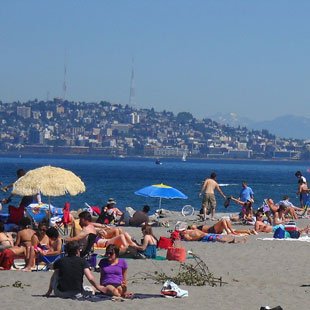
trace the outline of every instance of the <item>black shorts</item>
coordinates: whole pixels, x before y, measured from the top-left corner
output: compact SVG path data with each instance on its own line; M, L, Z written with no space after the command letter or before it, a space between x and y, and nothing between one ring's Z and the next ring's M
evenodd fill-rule
M214 227L215 226L213 226L209 228L207 233L211 234L215 234L216 233Z
M107 283L102 285L105 287L110 285L116 288L120 287L122 285L119 283Z

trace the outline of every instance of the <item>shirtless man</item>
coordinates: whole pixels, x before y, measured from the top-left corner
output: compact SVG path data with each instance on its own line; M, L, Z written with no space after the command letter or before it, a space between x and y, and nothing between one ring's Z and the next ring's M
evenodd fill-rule
M208 239L205 241L215 241L227 243L244 243L247 241L247 237L245 237L241 240L238 240L234 237L230 237L218 234L210 233L206 233L198 229L186 229L188 230L181 231L180 234L183 239L187 241L200 241L206 237ZM209 236L210 238L212 235L213 239L212 240L208 240Z
M215 188L225 200L227 198L226 197L223 193L218 184L216 181L216 175L213 171L213 173L211 173L210 178L206 179L200 190L199 197L199 199L204 191L205 191L202 204L203 211L204 221L206 220L207 212L209 215L212 211L211 220L216 220L215 217L215 213L216 201L214 192Z
M79 224L82 228L82 230L80 233L73 237L65 239L65 242L77 241L80 245L80 249L83 250L86 248L88 241L88 236L91 234L97 234L95 227L91 221L91 215L88 211L84 211L79 214Z
M279 207L280 206L275 205L273 200L270 198L269 197L266 201L268 206L272 212L273 214L278 211ZM289 214L291 215L293 219L297 219L298 217L296 213L294 208L290 207L287 207L285 211L285 215Z

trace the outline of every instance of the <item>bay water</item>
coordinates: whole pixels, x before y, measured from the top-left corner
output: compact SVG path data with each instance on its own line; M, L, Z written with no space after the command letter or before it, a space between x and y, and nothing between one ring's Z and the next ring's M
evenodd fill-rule
M31 156L27 157L0 157L0 180L5 186L16 180L16 170L22 168L26 171L47 165L64 168L72 171L82 179L86 187L86 193L74 196L51 197L51 203L57 207L63 207L66 201L71 202L71 209L85 208L85 202L91 205L100 207L105 204L110 196L117 201L117 207L123 211L127 205L140 210L144 204L150 205L152 213L159 207L159 199L142 197L133 193L138 190L149 185L162 183L176 188L188 196L187 200L176 199L170 200L162 199L162 208L181 212L182 207L187 204L191 205L198 211L201 206L201 201L198 197L199 192L205 178L209 177L211 172L215 172L219 183L225 195L239 196L242 181L246 181L253 190L255 197L254 209L257 209L262 203L264 198L271 197L276 202L282 199L283 195L289 195L294 204L299 205L298 197L296 193L298 188L295 172L299 169L305 177L310 177L310 173L306 172L310 163L298 161L290 162L260 161L235 161L213 160L190 160L183 162L179 159L163 159L161 165L155 164L155 160L151 159L124 158L112 159L102 159L67 157L39 157ZM217 212L236 212L240 210L240 206L232 202L226 210L223 205L224 201L217 193ZM20 197L15 196L10 204L18 205ZM0 193L0 199L8 197L8 193ZM43 202L48 202L48 197L42 197ZM4 205L3 212L8 209Z

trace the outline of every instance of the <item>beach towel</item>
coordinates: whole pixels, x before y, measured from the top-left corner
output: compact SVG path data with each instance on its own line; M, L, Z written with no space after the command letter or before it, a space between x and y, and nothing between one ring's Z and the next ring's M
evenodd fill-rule
M258 238L255 240L266 240L271 241L275 240L284 241L282 240L289 241L295 241L310 242L310 237L308 236L303 236L297 239L293 238L278 239L274 238Z

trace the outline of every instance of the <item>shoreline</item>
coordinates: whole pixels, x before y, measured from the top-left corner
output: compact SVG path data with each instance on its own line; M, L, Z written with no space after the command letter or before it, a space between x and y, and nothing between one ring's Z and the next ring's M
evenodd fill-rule
M25 153L20 152L14 153L0 152L0 157L3 158L53 158L76 159L87 159L110 160L135 160L139 159L146 160L154 160L159 159L165 161L178 161L182 162L181 158L172 156L172 157L143 156L135 155L137 156L131 156L123 155L122 157L118 156L108 155L82 154L60 153ZM277 162L300 163L309 163L310 160L298 159L282 159L278 158L260 159L232 158L218 158L196 157L188 156L186 161L183 163L190 162L206 162L222 161L229 162L268 162L273 163Z

